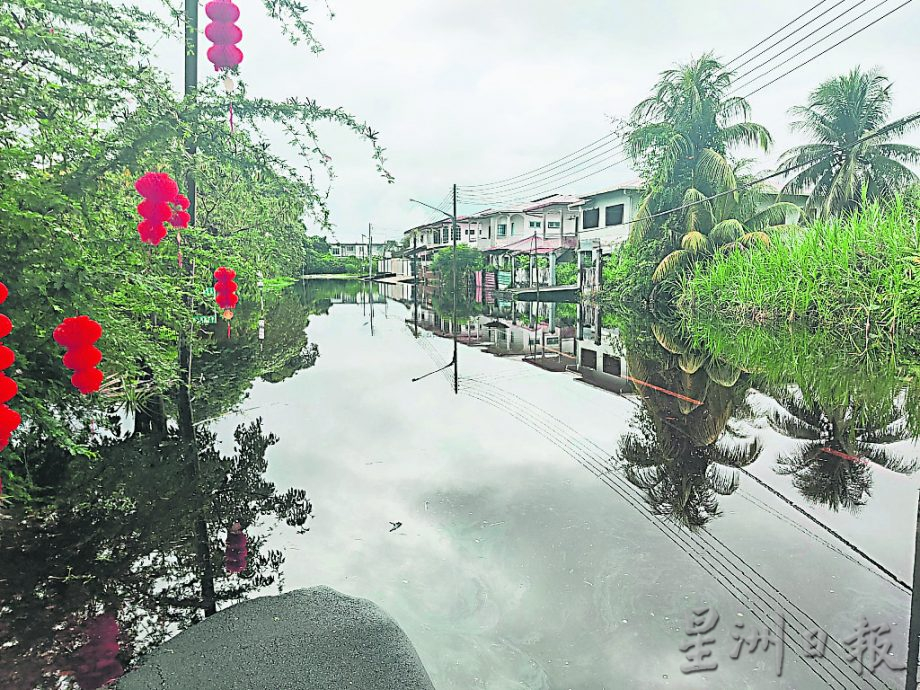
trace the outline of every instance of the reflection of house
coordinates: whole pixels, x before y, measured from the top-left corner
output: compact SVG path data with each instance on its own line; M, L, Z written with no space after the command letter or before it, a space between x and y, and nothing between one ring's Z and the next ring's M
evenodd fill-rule
M368 259L368 243L363 243L359 242L355 243L336 242L329 243L331 255L338 257L352 257ZM373 243L371 246L373 256L379 256L383 254L386 246L384 243Z
M581 335L576 342L576 356L575 369L581 376L581 381L597 387L619 393L634 393L634 388L627 377L629 376L626 360L618 343L616 330L603 328L599 323L599 310L581 306L582 321L579 328Z

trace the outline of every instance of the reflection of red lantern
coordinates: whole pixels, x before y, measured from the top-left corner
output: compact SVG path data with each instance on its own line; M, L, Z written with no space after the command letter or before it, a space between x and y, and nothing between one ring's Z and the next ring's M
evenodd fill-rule
M205 13L213 21L205 27L205 35L213 44L207 51L207 58L214 65L215 71L232 69L238 66L243 60L243 52L235 45L242 40L242 30L234 24L240 17L240 9L230 0L213 0L205 5Z
M225 567L228 573L237 574L242 572L247 568L248 562L248 552L247 537L243 531L241 524L237 521L229 528L227 538L225 556Z
M118 623L113 614L104 614L88 620L84 625L83 631L87 639L86 643L79 648L75 655L76 666L74 672L74 676L80 688L86 690L100 688L123 675L124 670L117 658L119 651L118 637L120 632Z
M70 382L84 395L98 391L104 377L103 373L96 367L102 359L102 353L93 345L102 335L102 326L87 316L66 318L55 330L53 336L57 343L68 350L63 359L64 365L74 371Z

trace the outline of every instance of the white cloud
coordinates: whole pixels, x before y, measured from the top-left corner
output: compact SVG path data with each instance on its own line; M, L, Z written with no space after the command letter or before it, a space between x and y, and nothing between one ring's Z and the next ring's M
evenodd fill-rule
M357 239L371 221L380 229L376 236L391 236L429 215L407 201L412 196L437 204L452 183L471 184L504 178L549 162L601 136L609 126L609 116L623 117L647 93L661 70L708 50L732 58L805 10L800 0L754 2L654 0L639 3L581 0L565 3L548 0L426 2L422 0L331 0L335 19L326 17L320 3L315 8L316 33L327 49L319 57L285 43L277 27L254 1L242 3L245 59L241 71L253 94L275 97L312 97L325 105L342 106L379 130L397 184L389 185L376 174L367 145L338 127L321 127L337 173L330 203L339 239ZM895 115L920 110L920 92L914 89L920 9L911 5L752 98L754 119L766 125L777 139L775 149L762 163L769 168L782 150L797 142L788 130L787 108L802 101L819 81L857 65L881 67L894 81ZM587 191L634 176L623 166L581 183L577 190ZM872 19L898 4L892 1L871 15ZM840 33L830 44L859 27L858 22ZM168 67L178 73L177 58Z

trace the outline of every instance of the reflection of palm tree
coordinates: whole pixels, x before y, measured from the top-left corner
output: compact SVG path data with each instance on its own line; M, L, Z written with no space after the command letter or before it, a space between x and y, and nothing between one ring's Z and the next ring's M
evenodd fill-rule
M627 365L637 383L636 389L644 404L637 418L638 430L622 437L616 458L626 464L625 474L629 481L646 492L647 500L656 514L668 516L693 529L702 526L719 514L717 497L732 494L738 487L738 476L728 468L744 467L754 461L761 449L758 442L742 440L729 421L747 389L740 370L690 347L678 336L658 324L651 329L656 341L630 348L626 355Z
M793 485L809 500L836 510L843 508L853 511L864 505L871 492L872 476L870 463L902 473L914 472L917 462L906 462L882 446L906 438L898 419L890 420L886 423L867 423L868 415L858 413L851 404L823 409L817 404L804 399L801 394L787 394L778 398L781 409L771 411L767 417L770 426L783 435L802 442L797 449L778 458L776 471L781 475L793 475Z

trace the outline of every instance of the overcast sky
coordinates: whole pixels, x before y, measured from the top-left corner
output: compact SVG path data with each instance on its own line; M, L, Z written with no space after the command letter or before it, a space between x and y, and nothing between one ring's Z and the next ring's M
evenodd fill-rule
M239 0L245 59L240 71L252 94L274 98L311 97L328 106L345 108L379 131L396 184L388 184L376 173L369 148L359 137L332 125L320 130L336 171L331 200L332 220L338 240L358 240L370 221L376 226L375 239L396 238L403 229L427 220L431 214L409 202L411 196L437 205L453 183L468 185L508 178L553 161L603 136L611 127L611 118L622 118L646 95L661 70L710 50L730 60L818 2L814 0L700 0L644 0L625 3L608 0L387 0L327 0L335 16L331 19L321 1L314 5L315 33L326 49L318 56L286 43L258 0ZM788 107L803 102L817 82L858 65L880 67L894 82L894 115L920 110L918 79L920 3L911 4L751 98L754 120L768 126L776 143L760 168L772 168L779 153L799 141L789 131ZM828 0L795 26L821 15L800 37L851 6L854 10L787 53L771 79L903 2L899 0L845 0L833 10L837 0ZM560 191L593 192L636 177L624 164ZM847 28L796 59L787 59L802 47L844 24ZM789 40L752 63L751 67L790 44ZM854 18L880 2L884 3L859 21ZM177 60L168 67L178 73Z

